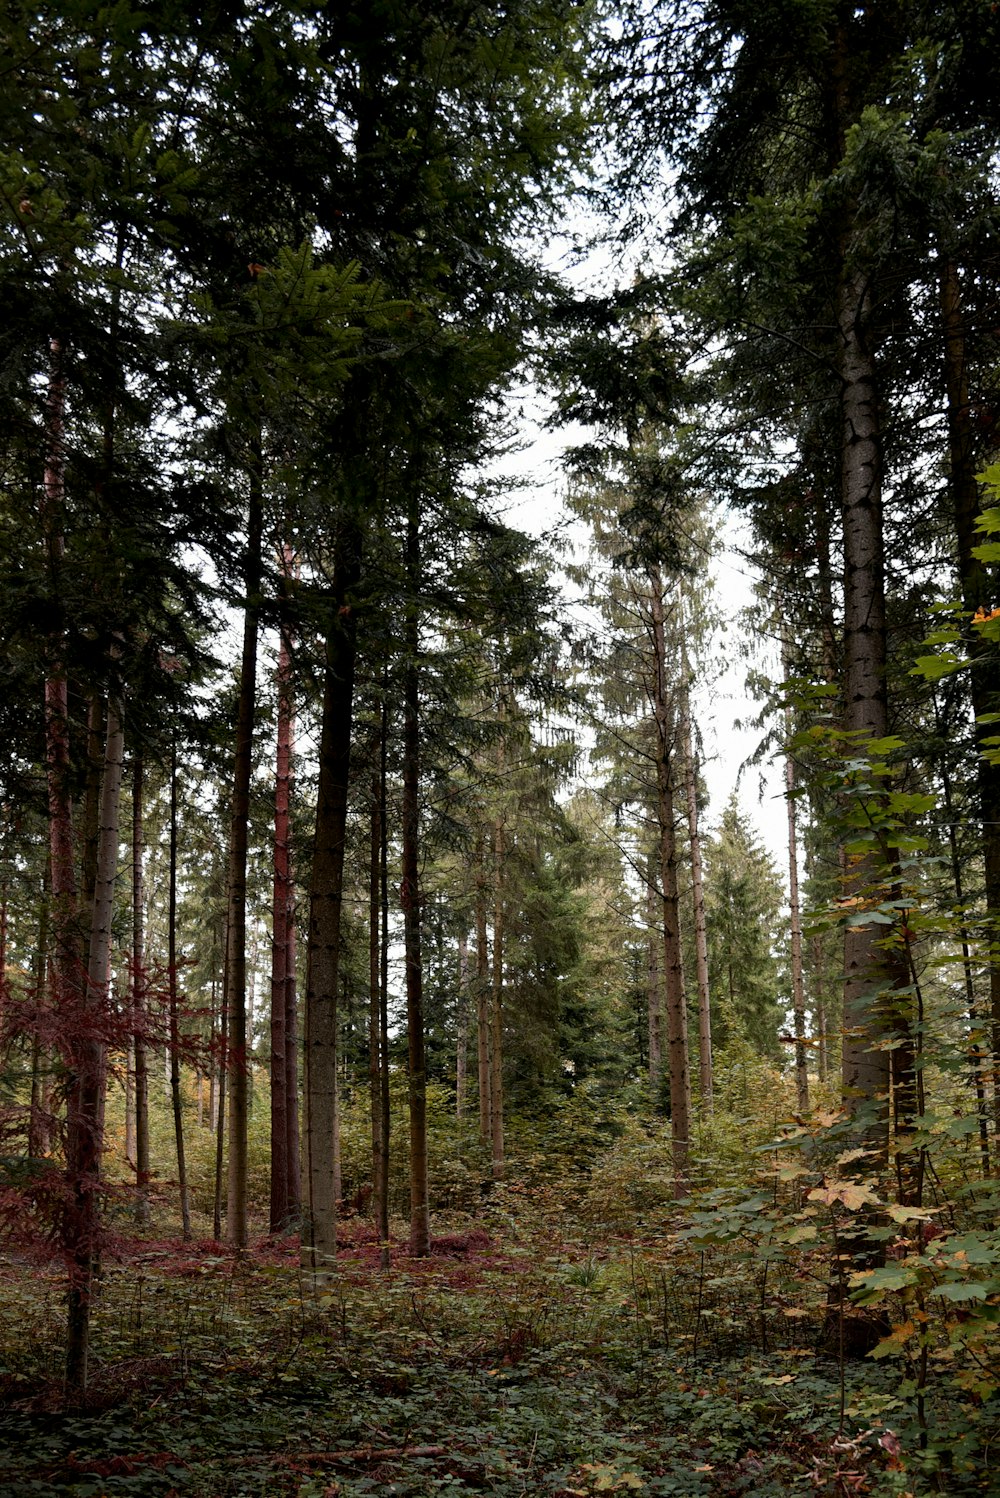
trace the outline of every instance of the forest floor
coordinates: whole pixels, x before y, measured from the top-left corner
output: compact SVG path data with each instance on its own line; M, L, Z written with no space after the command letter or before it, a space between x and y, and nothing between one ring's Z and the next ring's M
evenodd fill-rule
M0 1262L0 1490L5 1498L108 1497L190 1498L340 1498L364 1494L545 1494L560 1498L602 1493L769 1497L991 1492L989 1476L926 1480L899 1442L907 1413L896 1369L865 1359L842 1368L823 1349L818 1305L736 1258L711 1258L686 1246L668 1224L651 1234L591 1230L568 1239L557 1201L544 1214L521 1212L511 1192L480 1223L458 1219L437 1234L430 1258L410 1260L402 1237L384 1271L372 1230L358 1219L345 1225L337 1278L320 1289L299 1272L294 1239L259 1238L240 1260L212 1241L123 1239L105 1261L94 1318L90 1390L83 1405L66 1408L59 1383L64 1287L59 1265Z

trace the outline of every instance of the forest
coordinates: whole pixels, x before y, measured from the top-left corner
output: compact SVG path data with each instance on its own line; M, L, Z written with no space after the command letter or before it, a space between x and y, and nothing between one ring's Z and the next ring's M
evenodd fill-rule
M0 1489L7 1498L348 1498L371 1493L923 1498L1000 1492L1000 16L991 0L169 0L5 0L0 10L0 670ZM709 798L710 761L737 741L723 675L738 676L753 749L730 799ZM780 776L781 846L762 841L755 785ZM561 459L541 481L522 450L533 425ZM736 603L721 560L735 546L753 587Z

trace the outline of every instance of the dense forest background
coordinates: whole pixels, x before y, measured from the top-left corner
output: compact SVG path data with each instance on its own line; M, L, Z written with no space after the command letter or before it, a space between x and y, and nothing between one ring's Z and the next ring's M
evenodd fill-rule
M997 205L1000 17L992 3L822 0L502 0L70 4L3 7L0 265L2 759L0 765L0 1213L6 1244L0 1366L14 1493L330 1492L985 1493L998 1426L1000 1087L1000 390ZM781 769L788 836L779 865L740 798L708 804L699 713L734 662L745 677L758 763ZM520 530L517 442L527 404L565 449L546 524ZM714 567L738 519L755 596L737 611Z

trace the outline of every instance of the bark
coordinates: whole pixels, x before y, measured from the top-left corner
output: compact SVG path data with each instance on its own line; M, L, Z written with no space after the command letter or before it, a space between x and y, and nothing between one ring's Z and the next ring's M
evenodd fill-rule
M380 1002L381 943L380 936L380 870L382 835L381 777L377 767L372 774L369 838L369 1093L372 1158L373 1214L377 1229L381 1216L381 1204L386 1193L387 1183L382 1174L382 1132L381 1083L383 1060L381 1045ZM384 718L379 729L384 730Z
M987 1180L991 1173L991 1156L985 1076L991 1070L990 1059L981 1039L984 1028L979 1012L975 986L971 937L963 919L959 922L958 932L961 944L963 976L969 1025L970 1082L975 1096L983 1177ZM965 895L961 856L958 844L955 811L953 807L950 776L945 768L942 772L943 804L947 826L952 876L958 910L965 909Z
M48 1058L43 1056L40 1037L40 1027L37 1022L32 1032L31 1059L31 1086L27 1148L29 1156L39 1158L48 1153L51 1141L48 1087ZM40 1020L47 1002L46 981L48 965L49 931L49 884L48 859L40 892L37 944L35 958L33 992L35 1007Z
M86 774L82 810L82 846L80 892L82 905L89 910L93 905L100 827L100 805L106 734L104 696L95 691L90 697L88 705L86 746Z
M382 1186L378 1207L377 1226L380 1244L380 1265L387 1272L390 1268L389 1215L390 1103L388 1007L389 949L388 829L386 816L387 756L388 748L385 715L385 699L388 683L384 679L381 719L379 770L380 832L379 866L381 931L380 950L379 996L380 1100L381 1105L379 1178Z
M492 962L492 982L490 998L490 1113L491 1173L494 1180L502 1180L505 1166L503 1096L503 986L505 919L504 861L505 857L505 829L502 821L495 828L494 843L495 884Z
M419 616L415 599L420 583L420 555L418 521L415 505L411 500L407 526L407 572L412 595L406 611L405 634L407 657L404 678L402 801L401 896L404 924L404 951L407 1018L410 1163L410 1254L424 1257L430 1250L427 1138L426 1067L423 1000L422 929L422 905L419 874L420 681L419 676Z
M109 1006L109 977L114 895L118 861L120 798L123 757L123 739L120 709L115 691L108 698L107 733L99 801L98 832L93 877L94 883L84 1000L77 1040L73 1083L67 1099L67 1165L71 1197L68 1210L72 1221L72 1265L69 1292L69 1333L67 1341L67 1388L77 1390L86 1389L89 1345L89 1316L100 1225L99 1200L102 1141L102 1106L106 1066L105 1039Z
M662 904L664 966L665 972L674 1190L676 1196L686 1195L690 1136L690 1086L689 1081L686 1004L681 953L672 754L673 748L672 712L668 684L662 579L658 567L649 568L650 627L653 656L652 695L656 733L657 773L657 818L659 826L659 869Z
M341 946L341 924L356 645L356 627L352 596L360 574L360 534L349 524L340 539L333 605L327 631L314 847L310 884L305 1025L305 1204L303 1242L303 1266L317 1275L333 1271L336 1253L336 1204L333 1152L336 1107L337 1009Z
M247 1163L248 1099L246 902L252 744L256 702L256 670L262 573L262 527L263 523L262 460L258 436L251 455L246 550L243 634L235 742L229 857L227 943L227 985L229 1084L227 1239L238 1251L247 1244Z
M973 552L983 539L975 527L981 505L977 475L978 462L970 398L966 336L959 271L953 259L943 254L940 293L943 329L944 365L950 468L949 481L963 605L970 614L993 605L992 582L988 568ZM986 759L984 740L996 733L996 726L982 720L1000 708L1000 670L993 645L971 627L965 644L974 666L969 676L977 746L977 779L980 811L986 909L994 930L1000 928L1000 767ZM1000 1078L1000 961L989 965L991 1045L994 1075ZM1000 1139L1000 1084L994 1086L994 1130Z
M456 1004L456 1117L460 1122L465 1116L467 1081L468 1016L469 961L467 933L463 924L458 936L458 974Z
M713 1081L710 992L709 987L708 956L703 873L697 798L697 768L694 752L690 710L689 683L690 672L685 651L682 651L683 686L681 692L681 712L680 733L684 772L691 867L699 1025L699 1105L703 1117L711 1117L713 1110Z
M227 1077L229 1073L228 1052L228 1007L223 997L220 1014L219 1053L216 1133L215 1181L213 1207L213 1239L220 1242L223 1211L223 1186L225 1157ZM228 960L228 955L224 960L224 970ZM226 988L224 971L223 992Z
M270 1229L274 1233L287 1229L292 1216L289 1111L292 1101L289 1092L288 1043L288 989L290 976L289 949L293 895L290 843L291 748L292 736L291 667L290 642L286 626L281 626L277 672L277 734L274 812L270 1048Z
M810 1105L805 1030L805 1005L803 969L801 908L799 886L795 763L790 750L786 750L785 766L788 849L790 936L790 959L795 1051L795 1067L797 1106L801 1115L807 1113ZM790 714L786 712L786 736L790 736L792 726ZM787 673L790 667L786 656L785 667Z
M858 269L843 271L839 312L843 420L844 664L845 729L859 740L884 738L888 731L882 499L882 454L875 361L864 335L868 296L866 279ZM874 1152L869 1164L876 1168L887 1160L888 1128L885 1104L890 1082L889 1053L878 1045L890 1027L882 994L890 981L885 956L879 944L884 932L875 924L845 927L843 1088L853 1112L865 1105L870 1116L865 1145ZM886 877L877 855L869 855L852 865L845 893L862 899Z
M655 855L649 855L647 871L647 966L646 977L647 999L648 1077L653 1105L658 1113L661 1108L663 1021L663 998L660 957L663 943L661 912L662 899L658 883Z
M168 897L168 1008L170 1071L170 1086L183 1240L191 1240L191 1227L185 1153L180 1065L179 1009L176 930L177 912L177 854L178 826L176 733L171 756Z
M476 988L479 1133L482 1144L488 1146L491 1140L491 1102L489 957L487 941L486 875L484 838L477 838L476 855L475 919L476 923Z
M143 862L144 840L143 816L144 768L142 756L138 753L134 756L132 795L132 942L131 1017L134 1082L136 1200L136 1222L143 1227L149 1222L148 1186L150 1177L150 1156L148 1090L148 1066L145 1003L145 947Z
M828 1051L827 1016L822 939L818 933L814 933L811 940L811 960L814 1021L817 1035L817 1073L820 1082L826 1082L828 1074Z

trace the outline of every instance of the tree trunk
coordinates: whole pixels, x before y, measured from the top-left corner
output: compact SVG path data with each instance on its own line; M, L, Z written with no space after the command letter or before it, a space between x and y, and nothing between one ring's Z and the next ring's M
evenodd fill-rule
M177 917L177 761L175 732L172 745L170 773L170 818L169 841L168 904L168 1007L170 1066L170 1086L183 1240L191 1241L191 1227L186 1166L181 1087L176 923Z
M27 1149L30 1157L39 1158L47 1155L51 1142L50 1106L47 1071L52 1062L43 1053L41 1042L41 1021L47 1007L46 979L48 966L49 930L49 893L50 879L47 860L40 891L37 943L35 957L33 992L36 1021L32 1029L31 1056L31 1084Z
M67 1349L67 1388L77 1390L86 1389L89 1342L89 1314L100 1225L99 1205L102 1103L105 1080L105 1043L109 1014L109 979L114 893L118 862L120 797L123 756L123 736L117 690L113 687L108 699L107 735L99 801L98 833L93 875L94 886L84 1003L77 1041L75 1074L67 1103L67 1164L72 1195L68 1210L74 1220L72 1272L69 1293L69 1333Z
M336 1204L333 1151L336 1105L337 1016L345 844L346 839L356 643L356 625L351 598L360 575L361 535L354 526L346 523L340 540L333 599L327 633L314 847L310 886L305 1023L305 1206L302 1265L316 1276L333 1272L336 1262Z
M487 940L485 841L480 834L476 847L475 911L476 929L476 992L479 1134L482 1146L490 1146L491 1139L490 1002L489 958Z
M228 1008L224 996L220 1011L219 1053L217 1100L215 1175L213 1209L213 1237L216 1242L221 1241L221 1234L226 1131L226 1083L229 1073L228 1050ZM226 991L225 968L229 959L227 955L224 959L223 995Z
M863 752L863 740L885 738L888 730L882 502L882 458L875 362L864 336L868 296L866 279L859 270L843 271L839 312L843 420L844 640L845 728ZM868 1169L887 1163L888 1119L885 1104L890 1082L889 1053L879 1045L888 1030L883 994L889 978L878 925L845 926L843 1089L852 1113L863 1106L871 1119L864 1131L866 1147L872 1151ZM845 893L862 898L887 877L875 854L853 864Z
M290 840L291 750L292 731L291 672L290 642L287 627L282 623L277 670L277 734L274 818L270 1045L270 1126L271 1150L270 1173L270 1228L273 1234L286 1230L292 1217L289 1109L293 1102L289 1094L288 1037L288 990L290 973L289 944L293 898Z
M493 1180L502 1180L504 1173L503 1055L503 989L505 912L504 885L505 831L501 820L494 830L494 867L495 873L492 966L492 982L490 1000L490 1112L491 1172Z
M385 704L388 683L387 672L384 678L381 717L379 765L380 838L379 859L380 905L381 924L379 994L380 1101L381 1105L379 1177L382 1187L378 1205L377 1226L380 1244L380 1263L383 1270L388 1271L391 1263L389 1231L389 1181L391 1116L390 1099L388 1008L389 940L388 831L385 811L387 800L387 756L388 752Z
M239 1251L247 1244L247 1161L248 1093L246 903L252 745L256 700L256 669L262 568L263 480L259 433L251 454L246 548L244 620L236 731L231 812L227 937L227 983L229 1086L227 1240Z
M958 556L959 579L965 611L972 614L995 603L991 573L973 551L983 540L975 525L981 509L977 456L971 414L965 328L958 268L951 257L942 254L940 299L942 310L946 399L950 466L949 483ZM1000 928L1000 767L986 758L984 740L996 733L996 726L986 720L1000 708L1000 670L992 643L969 626L965 643L974 667L969 675L977 748L977 774L982 840L986 910L994 931ZM1000 961L994 960L989 965L991 1045L994 1075L1000 1079ZM1000 1081L994 1084L994 1130L1000 1139Z
M657 1114L662 1111L663 994L660 957L663 945L662 922L662 895L658 884L655 854L650 853L647 861L646 906L647 953L646 972L648 1067L648 1077L652 1104Z
M411 598L407 605L405 623L406 661L404 680L402 839L401 858L401 899L404 921L404 947L407 1014L410 1163L410 1226L409 1249L412 1256L425 1256L430 1250L426 1098L426 1064L423 1001L423 975L421 942L422 906L419 877L419 753L420 749L419 668L419 619L416 599L420 584L420 556L418 518L415 502L411 497L407 526L406 561Z
M810 1107L806 1047L801 912L799 885L795 763L789 746L785 756L786 803L787 812L790 933L790 959L795 1049L795 1067L797 1106L800 1114L806 1114ZM790 713L786 711L786 737L790 738L792 726ZM785 664L786 675L790 668L786 655Z
M662 579L658 568L649 568L650 596L650 620L653 655L652 694L657 743L657 816L660 836L659 851L663 922L663 946L666 983L672 1143L675 1196L686 1195L690 1136L690 1092L688 1062L687 1021L681 951L672 761L673 733L667 671Z
M142 754L134 754L132 796L132 950L131 1019L134 1077L136 1203L135 1210L137 1225L146 1226L149 1221L150 1142L149 1137L148 1074L145 998L145 950L143 862L144 840L143 816L144 770Z
M458 974L456 1004L456 1077L455 1108L457 1121L462 1121L465 1115L467 1082L468 1016L468 989L469 969L467 932L463 923L458 939Z
M372 774L369 838L369 1094L372 1153L372 1209L377 1232L381 1216L381 1205L387 1190L387 1183L382 1174L382 1130L381 1083L384 1060L381 1049L380 996L381 947L380 934L380 870L382 835L381 777L377 766ZM385 731L384 715L380 715L380 730Z
M703 874L697 796L697 768L693 748L689 685L690 673L686 651L682 649L683 684L681 690L681 752L683 757L691 866L699 1024L699 1104L702 1117L711 1117L713 1110L713 1071L708 956Z

